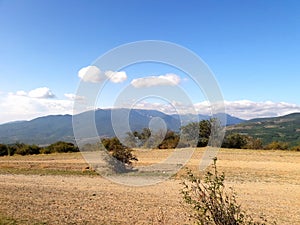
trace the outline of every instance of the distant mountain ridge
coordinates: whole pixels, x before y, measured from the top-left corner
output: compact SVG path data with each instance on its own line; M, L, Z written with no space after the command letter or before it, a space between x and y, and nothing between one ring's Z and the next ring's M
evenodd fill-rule
M53 143L57 141L62 141L75 142L72 123L72 115L50 115L48 116L41 117L28 121L18 121L0 125L0 143L10 144L8 143L23 142L29 144L39 144L44 145ZM159 117L164 121L167 128L174 131L179 131L180 127L194 121L199 121L204 119L208 119L211 117L204 115L194 115L190 114L182 115L169 115L156 110L132 109L98 109L94 111L85 112L74 116L76 119L73 121L84 121L84 118L90 115L90 113L95 113L95 122L98 136L103 137L109 137L116 136L112 124L112 113L117 118L125 114L129 114L129 118L128 118L131 131L139 131L148 126L152 118ZM237 124L245 121L243 120L226 114L227 121L227 125ZM88 138L90 129L84 122L76 126L80 129L80 133L85 134Z

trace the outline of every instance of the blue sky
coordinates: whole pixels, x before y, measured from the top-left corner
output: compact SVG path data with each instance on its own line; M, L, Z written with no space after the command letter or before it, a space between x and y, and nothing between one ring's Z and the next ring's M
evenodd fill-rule
M75 94L80 81L77 73L81 68L89 66L96 59L111 49L123 44L143 40L162 40L176 43L193 51L203 59L214 73L223 94L229 113L245 118L280 115L295 111L300 111L300 96L297 92L300 82L300 3L296 1L198 1L144 0L112 1L76 1L0 0L0 123L23 119L28 119L47 114L70 113L72 107L71 94ZM176 73L181 79L181 85L191 90L192 101L196 104L204 100L202 95L198 100L195 95L199 90L183 80L185 76L174 69L158 66L138 66L134 69L126 69L127 79L123 82L110 84L103 106L110 107L109 96L114 96L134 79L141 77L164 75L170 73Z

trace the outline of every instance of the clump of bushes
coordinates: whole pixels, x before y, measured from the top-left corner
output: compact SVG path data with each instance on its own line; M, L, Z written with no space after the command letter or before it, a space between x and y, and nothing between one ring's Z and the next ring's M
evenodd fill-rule
M264 147L266 148L264 149L271 150L285 150L289 149L289 145L287 143L283 142L274 141L272 142Z
M136 156L132 154L132 149L124 145L120 142L118 138L115 137L111 138L104 138L101 140L103 145L110 155L121 163L120 165L123 165L123 168L120 169L125 170L126 168L126 166L131 166L133 162L138 160Z
M197 224L206 225L252 225L267 224L267 220L265 218L261 217L259 221L254 221L254 219L242 209L240 204L237 203L236 199L236 195L231 188L230 192L226 190L224 182L225 181L225 177L224 173L218 174L216 163L217 159L215 157L213 165L211 170L207 171L203 178L198 177L188 170L186 179L183 183L182 195L185 203L190 207L192 220Z
M0 156L8 155L8 147L6 145L2 144L0 144Z
M7 155L11 156L15 154L22 155L46 154L54 153L71 152L77 152L79 151L78 147L71 143L59 141L46 147L40 147L36 145L30 145L22 143L17 143L8 145L0 144L0 156L4 156Z
M222 147L226 148L245 149L262 149L263 147L262 142L260 139L251 137L251 136L246 135L237 133L231 133L227 135L226 135L223 142Z
M20 144L16 149L14 153L15 154L23 155L27 155L40 154L41 147L40 149L40 147L36 145L32 145Z
M46 154L55 153L60 153L75 152L79 152L79 148L72 143L64 142L60 141L55 143L54 143L44 148L43 147L42 153Z
M164 134L162 131L153 132L148 128L144 128L143 130L139 132L140 131L129 132L127 133L127 137L125 138L125 142L126 146L128 146L132 148L140 147L141 148L149 148L168 149L172 149L176 148L179 142L180 138L178 134L173 131L169 130Z
M295 146L290 150L296 151L300 151L300 146Z

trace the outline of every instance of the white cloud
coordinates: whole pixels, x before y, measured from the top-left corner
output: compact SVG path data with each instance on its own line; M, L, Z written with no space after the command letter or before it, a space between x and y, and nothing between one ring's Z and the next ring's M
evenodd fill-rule
M76 100L80 100L78 101L83 100L86 98L83 96L79 96L71 93L67 93L63 95L68 99L72 101Z
M73 106L74 100L85 100L83 96L78 96L69 93L65 94L66 99L61 99L53 98L54 94L47 88L38 88L28 92L20 91L15 93L1 94L0 97L0 123L19 120L29 120L40 116L60 114L73 114ZM296 112L300 112L300 106L298 105L284 102L275 102L269 101L257 102L246 100L240 100L238 101L225 101L226 113L244 119L249 119L263 117L272 117L284 115ZM145 109L157 109L165 113L170 114L178 113L182 114L191 113L195 113L195 109L200 114L211 114L209 101L205 101L194 104L193 108L184 103L174 101L169 103L161 102L140 101L136 103L133 99L132 102L127 102L121 107ZM89 109L87 105L83 104L81 110L85 111Z
M138 88L156 86L173 86L178 85L180 81L180 77L178 75L174 74L165 74L167 75L153 76L145 77L143 78L133 79L131 83L134 87Z
M99 83L105 79L105 77L101 72L101 71L98 67L94 66L89 66L81 68L78 72L78 77L82 79L84 82Z
M107 79L114 83L120 83L126 80L127 78L126 72L122 71L119 72L109 71L102 72L97 66L88 66L81 69L80 69L78 73L78 77L81 78L82 81L87 82L95 83L99 83Z
M265 117L271 117L280 116L296 112L300 112L300 106L295 104L283 102L275 102L269 101L259 102L255 102L247 100L240 100L238 101L225 101L226 110L228 114L244 119L260 118Z
M17 91L15 95L20 96L26 96L32 98L42 98L46 99L50 98L54 98L55 96L49 88L45 87L40 87L42 88L37 88L30 91L28 93L22 90L21 91ZM9 93L12 94L14 93Z
M42 116L48 115L63 114L72 114L73 110L73 101L69 100L60 100L52 98L33 98L28 96L24 96L12 93L10 93L0 97L0 123L2 123L19 120L27 120Z
M132 108L139 109L154 110L152 109L158 110L167 114L188 114L190 113L195 114L197 113L195 109L195 107L191 107L191 105L186 104L186 103L174 101L169 103L165 102L150 102L146 100L140 101L137 102L133 100L132 102L127 102L119 106L119 107L124 108Z
M127 76L125 72L123 71L118 72L110 71L106 71L105 74L109 79L111 82L116 83L120 83L126 80L127 78Z
M73 114L73 106L75 99L84 102L84 96L77 96L74 94L65 94L66 99L56 99L54 95L49 88L38 88L28 92L22 91L18 91L15 93L9 92L11 93L0 95L0 124L7 122L21 120L28 120L33 119L37 117L48 115L67 114ZM83 106L82 110L86 112L87 108Z
M266 102L255 102L247 100L240 100L238 101L226 101L224 102L226 113L239 118L244 119L248 119L268 117L273 117L285 115L296 112L300 112L300 106L295 104L280 102L264 101ZM207 101L200 102L193 105L193 108L189 106L184 103L178 102L171 102L170 104L162 103L156 103L144 101L142 101L133 104L127 103L121 106L124 107L142 109L158 109L163 112L168 114L172 114L176 113L183 114L192 113L193 115L196 111L198 114L211 115L211 107L209 102Z
M37 88L33 90L31 90L28 94L29 97L34 98L54 98L55 96L49 88L45 87L40 87L42 88Z

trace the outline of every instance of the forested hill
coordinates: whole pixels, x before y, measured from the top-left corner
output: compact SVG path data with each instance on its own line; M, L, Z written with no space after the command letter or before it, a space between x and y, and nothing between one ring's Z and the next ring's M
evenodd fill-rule
M294 113L285 116L270 118L263 118L250 120L236 125L227 127L227 131L237 133L249 135L255 138L260 138L264 144L266 144L275 141L280 141L290 143L291 146L300 144L300 113Z

